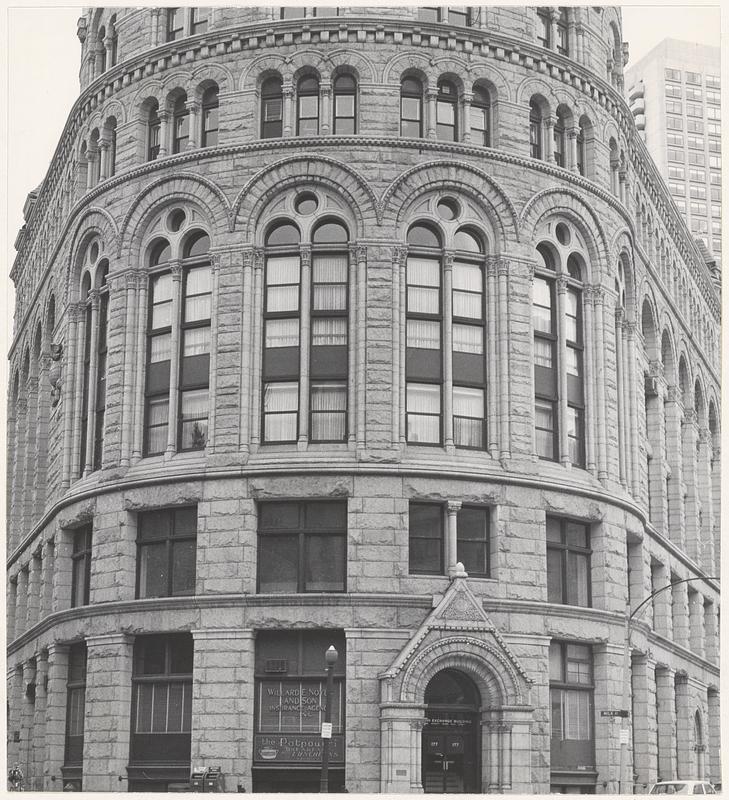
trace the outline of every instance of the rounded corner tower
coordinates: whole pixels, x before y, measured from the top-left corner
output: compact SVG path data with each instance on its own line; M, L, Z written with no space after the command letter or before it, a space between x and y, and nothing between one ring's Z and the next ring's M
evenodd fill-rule
M42 185L28 199L11 275L17 290L8 405L8 764L19 765L27 789L127 790L316 791L324 774L332 791L400 793L639 792L658 778L719 778L719 288L639 136L621 90L626 48L616 7L293 7L97 8L79 18L81 89ZM328 676L324 653L333 645L338 656ZM320 736L328 713L332 738Z

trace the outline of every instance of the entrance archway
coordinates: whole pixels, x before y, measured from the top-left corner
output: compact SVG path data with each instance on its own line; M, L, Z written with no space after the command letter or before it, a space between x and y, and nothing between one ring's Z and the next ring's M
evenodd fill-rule
M457 669L448 668L439 672L430 680L425 691L426 719L422 733L422 784L424 793L479 793L481 789L480 766L480 725L481 699L476 685L466 674Z

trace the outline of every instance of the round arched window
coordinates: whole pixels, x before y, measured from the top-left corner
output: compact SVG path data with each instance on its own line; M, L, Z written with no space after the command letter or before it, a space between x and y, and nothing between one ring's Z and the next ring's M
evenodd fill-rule
M168 262L171 258L171 248L166 239L157 239L150 250L150 266L155 266L161 263Z
M344 243L348 241L348 231L340 222L328 221L321 224L315 229L312 239L313 243L318 244L323 244Z
M208 234L202 231L196 231L189 236L185 243L183 254L183 258L199 257L209 253L210 241Z
M411 226L407 235L407 243L418 247L437 248L441 248L441 239L437 231L432 227L419 223Z
M289 222L280 222L272 227L268 232L265 241L266 246L275 246L298 245L300 242L300 233L297 227Z

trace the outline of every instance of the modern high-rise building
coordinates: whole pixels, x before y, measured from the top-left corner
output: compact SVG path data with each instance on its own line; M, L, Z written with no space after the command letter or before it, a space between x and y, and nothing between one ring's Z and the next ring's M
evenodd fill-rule
M668 186L675 203L684 216L693 235L702 241L715 260L720 261L722 247L721 188L721 105L720 48L668 38L664 40L626 71L625 82L628 99L637 127Z
M81 87L42 185L29 196L11 275L16 287L14 333L9 355L7 600L8 758L31 790L182 790L202 780L226 791L317 791L327 751L329 787L350 792L595 793L644 791L657 778L719 778L720 305L716 283L639 136L622 90L624 48L618 7L233 7L216 8L93 8L80 17Z

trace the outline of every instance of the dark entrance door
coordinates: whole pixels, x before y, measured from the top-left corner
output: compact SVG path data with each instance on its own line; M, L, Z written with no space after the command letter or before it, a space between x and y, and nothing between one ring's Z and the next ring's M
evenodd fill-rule
M478 720L480 705L479 693L472 681L464 674L457 670L446 669L437 674L428 685L425 695L427 721L422 734L422 780L424 793L480 793L480 749Z

